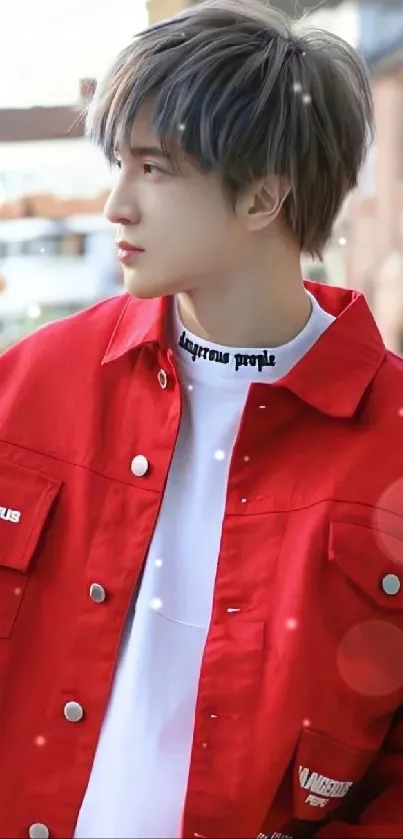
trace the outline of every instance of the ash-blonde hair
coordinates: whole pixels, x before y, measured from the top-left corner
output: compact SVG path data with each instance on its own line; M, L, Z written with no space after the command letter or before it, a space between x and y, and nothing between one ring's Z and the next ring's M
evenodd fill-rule
M373 106L370 85L365 65L355 50L339 37L324 31L297 27L288 18L257 0L205 0L173 17L144 30L122 51L98 87L87 117L87 135L101 148L112 165L120 142L129 140L133 122L142 104L151 100L154 104L154 127L164 148L172 153L174 148L191 156L203 171L220 173L224 189L234 198L245 186L269 173L286 176L291 189L283 208L284 217L303 252L320 257L331 234L335 219L348 192L354 188L373 133Z

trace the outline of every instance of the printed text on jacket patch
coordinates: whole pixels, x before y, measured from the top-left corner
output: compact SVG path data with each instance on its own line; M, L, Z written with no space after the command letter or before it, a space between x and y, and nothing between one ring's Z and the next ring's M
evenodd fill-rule
M0 506L0 519L14 523L19 523L21 516L21 512L19 511L6 508L7 507Z
M301 766L299 768L299 778L301 788L310 792L306 799L305 803L309 804L313 807L325 807L331 798L344 798L347 794L352 786L353 782L345 782L332 779L315 772L311 772L309 768Z

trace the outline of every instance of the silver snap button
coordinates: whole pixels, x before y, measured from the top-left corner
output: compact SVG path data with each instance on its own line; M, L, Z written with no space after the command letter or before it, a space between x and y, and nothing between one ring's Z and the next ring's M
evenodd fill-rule
M33 823L29 828L29 839L49 839L50 834L47 826L41 823Z
M149 468L149 464L147 458L142 455L138 455L133 458L131 465L131 470L133 474L137 477L143 477L147 472Z
M66 719L70 722L74 723L78 722L83 718L84 712L82 707L79 703L74 701L70 701L64 705L64 714Z
M398 576L394 574L387 574L382 580L382 588L385 594L392 596L397 595L400 590L401 586L400 580Z
M165 369L160 369L158 373L158 381L162 389L167 389L168 379Z
M97 583L92 583L89 591L90 597L94 602L99 604L104 602L106 598L106 594L105 590L103 586Z

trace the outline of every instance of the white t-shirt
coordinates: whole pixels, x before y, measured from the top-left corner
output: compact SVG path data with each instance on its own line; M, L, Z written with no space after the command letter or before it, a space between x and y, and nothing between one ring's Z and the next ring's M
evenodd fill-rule
M312 298L312 316L303 331L287 345L272 350L228 348L205 342L185 330L175 310L172 343L183 391L183 412L181 425L162 505L147 559L139 595L127 623L109 705L104 721L87 790L81 809L75 833L75 839L172 839L179 837L189 771L198 685L204 647L210 620L231 455L250 385L253 381L272 382L283 377L311 347L334 319Z

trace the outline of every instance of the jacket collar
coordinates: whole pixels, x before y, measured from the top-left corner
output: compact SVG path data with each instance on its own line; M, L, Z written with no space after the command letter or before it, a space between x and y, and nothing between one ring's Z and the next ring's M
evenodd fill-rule
M362 293L351 290L306 281L305 286L316 298L321 306L336 318L300 362L280 381L268 386L286 388L319 411L334 417L351 417L355 414L362 397L384 360L387 351L368 305ZM128 295L126 304L116 325L107 348L102 364L118 359L132 350L153 342L163 349L167 347L165 327L171 298L161 298L143 301L135 300Z
M309 351L281 382L275 384L286 388L320 411L333 417L346 418L353 417L364 394L386 357L387 351L372 314L363 294L352 290L308 282L304 285L316 298L321 306L336 318Z
M126 294L126 302L111 336L107 349L102 361L102 365L118 359L131 351L153 343L162 346L166 345L165 326L170 303L170 297L147 300L136 299Z

